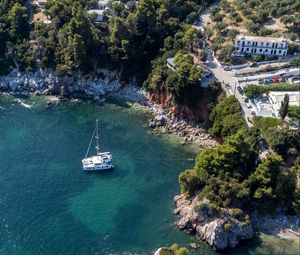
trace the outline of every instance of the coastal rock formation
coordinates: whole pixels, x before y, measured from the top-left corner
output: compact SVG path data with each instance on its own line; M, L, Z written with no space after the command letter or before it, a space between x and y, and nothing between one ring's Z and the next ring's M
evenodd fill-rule
M83 98L99 100L105 96L111 95L112 96L118 96L143 105L147 105L147 100L143 93L139 88L135 86L135 82L133 80L132 84L123 85L118 74L113 72L108 72L105 70L99 70L99 73L95 76L83 76L79 75L70 77L71 76L59 77L55 76L51 71L41 71L34 73L20 73L16 71L11 72L8 76L0 76L0 92L9 92L15 94L26 93L30 92L39 95L56 95L66 97Z
M218 146L219 144L216 139L207 132L207 130L198 125L193 125L181 118L172 114L170 110L162 109L160 105L152 103L151 111L155 116L150 122L148 127L156 129L164 133L170 133L178 135L179 139L182 144L189 143L193 143L203 148L212 148Z
M155 255L160 255L160 254L162 250L162 248L160 248L156 250L154 254Z
M200 210L201 205L208 204L209 201L205 199L199 202L197 195L196 197L189 199L183 195L179 195L174 197L176 208L174 212L179 215L179 219L177 225L181 230L185 230L189 233L196 233L200 238L208 243L214 250L223 250L229 248L233 248L237 246L241 240L251 239L254 235L253 227L250 221L247 222L232 218L228 209L222 209L222 212L212 214L205 210Z

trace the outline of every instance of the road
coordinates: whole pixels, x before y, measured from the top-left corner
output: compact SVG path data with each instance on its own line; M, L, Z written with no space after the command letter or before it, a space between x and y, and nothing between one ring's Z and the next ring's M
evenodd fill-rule
M217 61L212 55L210 52L208 55L208 60L205 65L213 72L215 77L221 82L223 90L225 91L228 96L233 95L236 97L239 102L241 106L242 113L248 126L251 127L252 123L248 120L252 118L252 117L251 113L243 99L241 94L240 94L236 88L239 84L238 82L238 78L233 76L233 72L231 71L224 71ZM225 84L229 84L229 87L225 87Z
M243 99L242 100L242 95L236 90L236 86L238 86L238 78L233 76L235 74L231 71L224 71L221 67L217 60L213 57L212 53L208 53L208 60L207 60L205 65L213 72L215 77L222 83L222 87L228 96L233 95L237 98L241 106L242 112L243 115L248 126L252 126L252 123L248 120L252 118L252 117L250 112ZM211 22L209 14L210 10L213 6L218 5L219 1L216 1L213 3L204 10L201 14L198 21L194 24L194 27L200 30L204 30L204 27L210 22ZM225 87L225 84L229 84L229 88Z

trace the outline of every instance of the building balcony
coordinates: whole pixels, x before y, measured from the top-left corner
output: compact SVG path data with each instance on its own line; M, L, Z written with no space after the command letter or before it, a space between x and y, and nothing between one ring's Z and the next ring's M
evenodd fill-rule
M288 49L288 45L281 47L264 46L256 45L258 46L246 45L242 45L236 44L236 47L247 48L256 48L271 49L286 50Z

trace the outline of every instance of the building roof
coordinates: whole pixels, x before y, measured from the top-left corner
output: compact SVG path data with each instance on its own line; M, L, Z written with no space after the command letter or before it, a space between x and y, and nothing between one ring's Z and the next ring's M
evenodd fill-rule
M300 91L271 91L270 90L269 95L277 106L278 107L280 108L281 103L284 98L285 95L287 94L289 97L289 105L292 106L300 106Z
M257 115L257 116L270 117L274 116L274 109L271 102L270 101L268 97L265 97L264 96L257 98L253 99L253 100L255 104L255 108L254 108Z
M287 39L286 39L282 37L278 38L274 37L267 37L251 36L247 36L240 34L242 35L237 36L236 39L237 40L243 40L259 42L269 42L280 43L287 42Z
M167 59L167 63L171 65L172 66L174 66L175 57L171 58L169 58Z
M49 0L34 0L34 4L46 4L48 1Z
M109 1L110 0L99 0L98 3L100 5L107 5Z
M90 10L86 11L89 13L87 14L92 14L103 15L104 10L100 10L96 9L97 10Z

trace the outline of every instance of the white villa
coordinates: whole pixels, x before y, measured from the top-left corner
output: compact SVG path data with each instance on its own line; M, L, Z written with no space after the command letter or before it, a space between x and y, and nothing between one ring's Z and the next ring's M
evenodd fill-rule
M240 54L258 55L275 56L285 56L287 55L288 47L288 42L285 38L265 37L251 36L239 35L235 40L235 47L236 51Z

